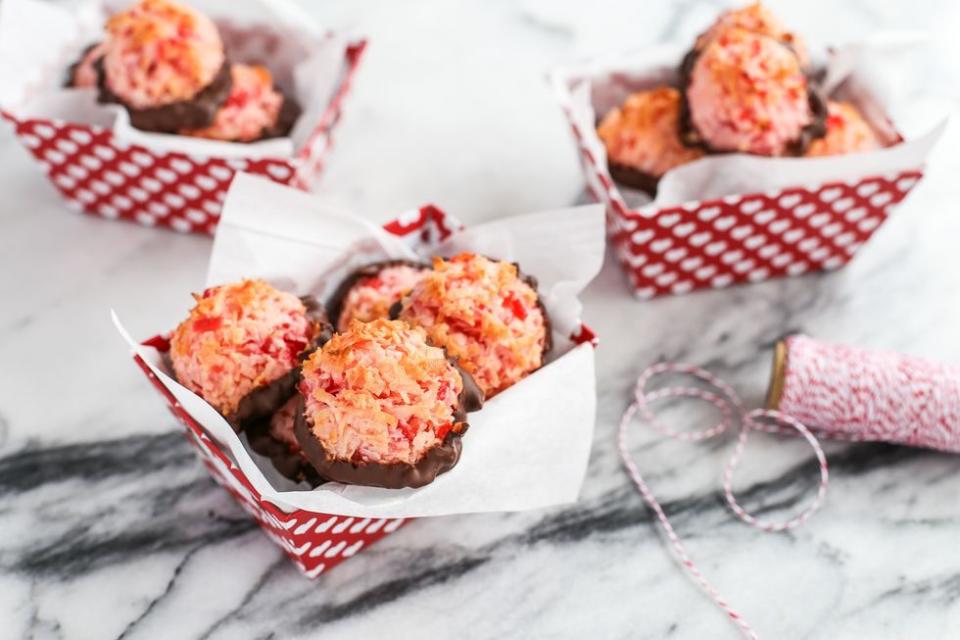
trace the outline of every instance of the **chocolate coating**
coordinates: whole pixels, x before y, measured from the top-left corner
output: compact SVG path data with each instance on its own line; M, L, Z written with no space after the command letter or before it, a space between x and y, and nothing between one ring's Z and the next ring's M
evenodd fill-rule
M270 424L271 418L267 417L248 424L244 430L251 448L259 454L269 458L274 466L281 475L296 482L306 482L312 487L318 486L325 481L314 468L300 451L292 450L288 444L277 439L270 433Z
M415 464L397 463L354 462L332 457L314 433L305 412L305 400L300 397L295 420L295 435L302 448L303 452L320 476L339 483L380 487L391 489L422 487L430 483L439 475L453 468L458 462L462 449L461 437L468 430L467 413L478 410L482 407L484 396L472 377L451 360L463 380L463 388L458 397L458 405L453 415L455 425L440 444L430 449Z
M63 87L68 88L74 87L75 74L77 69L89 52L101 43L93 43L86 46L81 52L79 57L72 63L68 66L64 78Z
M431 268L427 264L401 259L376 262L359 268L344 279L334 292L327 304L328 315L334 327L338 327L343 309L343 303L353 287L361 279L377 276L384 269L396 266L408 266L425 270Z
M128 111L131 123L135 128L145 131L165 133L176 133L183 129L198 129L210 126L218 110L228 97L232 88L232 77L229 61L225 59L223 64L211 82L191 99L178 101L155 107L138 109L128 105L118 96L111 91L106 80L102 58L95 63L98 79L98 102L121 104Z
M692 77L692 71L701 52L692 48L682 59L679 69L681 91L680 110L678 120L678 132L681 143L688 147L699 148L711 154L732 153L728 150L718 150L711 147L700 135L693 124L687 94ZM797 139L788 144L786 149L787 155L800 156L804 154L812 141L824 137L826 133L827 106L818 86L811 74L805 70L804 74L807 78L808 94L808 104L811 116L811 122L802 128ZM792 51L794 50L789 44L781 43Z
M640 190L647 193L652 197L656 196L657 188L660 178L649 173L640 170L628 165L608 160L608 169L613 180L625 186Z

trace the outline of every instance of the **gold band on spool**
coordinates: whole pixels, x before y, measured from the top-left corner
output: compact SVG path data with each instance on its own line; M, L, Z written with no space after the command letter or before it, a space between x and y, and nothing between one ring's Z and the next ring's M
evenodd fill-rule
M767 409L772 410L778 409L783 392L785 378L787 359L787 350L786 341L782 339L776 343L774 353L770 382L768 389L766 404Z

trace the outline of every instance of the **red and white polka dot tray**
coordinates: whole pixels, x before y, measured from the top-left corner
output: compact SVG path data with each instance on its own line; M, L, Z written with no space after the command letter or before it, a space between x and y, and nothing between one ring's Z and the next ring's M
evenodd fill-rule
M321 171L325 155L332 145L332 134L366 46L366 41L360 40L347 45L343 73L330 101L308 139L293 157L249 159L195 156L177 152L163 152L119 141L108 128L43 118L20 118L8 111L0 110L0 115L14 125L17 136L38 161L71 208L104 218L129 220L148 226L166 227L181 232L213 233L219 218L222 201L234 174L239 171L263 176L280 183L307 190Z
M207 435L202 426L184 409L138 355L134 360L166 402L169 409L184 427L187 438L196 449L201 459L213 478L233 495L240 505L257 520L269 538L280 546L306 577L315 578L335 565L351 557L367 546L398 529L406 520L402 518L362 518L327 514L302 510L287 512L264 498L218 443ZM426 206L409 212L383 226L388 232L403 239L412 248L426 255L437 245L461 227L460 223L434 206ZM582 325L571 338L577 344L587 343L596 344L596 336L588 326ZM142 343L163 352L169 350L169 340L163 336L157 336Z
M627 273L629 283L638 299L647 299L666 294L680 294L704 288L720 288L739 283L758 282L771 278L837 268L847 263L886 219L892 208L902 200L923 176L922 167L882 176L864 176L855 180L786 188L775 192L741 194L713 200L687 202L676 206L630 208L606 168L585 142L583 133L567 107L563 107L578 147L588 190L599 201L606 205L608 234L617 257Z

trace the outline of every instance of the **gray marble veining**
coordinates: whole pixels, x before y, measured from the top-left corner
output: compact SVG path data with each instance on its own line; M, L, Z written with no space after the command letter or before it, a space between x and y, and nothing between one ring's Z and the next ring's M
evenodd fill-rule
M210 241L70 214L11 135L0 136L0 572L0 638L209 638L366 637L735 638L737 633L670 561L648 511L622 471L613 434L637 372L661 357L705 365L733 383L751 405L764 396L772 342L789 330L960 363L960 276L957 259L960 131L954 124L934 156L926 180L850 266L841 271L645 303L633 301L612 258L587 293L585 315L604 341L597 353L600 399L595 443L581 501L568 507L535 512L454 517L413 522L313 583L302 578L229 496L211 481L161 403L130 362L106 315L114 307L143 335L171 327L202 280ZM420 203L436 202L468 223L581 200L582 182L567 130L541 75L554 63L695 34L723 5L705 0L646 3L521 1L466 4L427 0L411 3L334 1L308 6L326 26L370 35L371 47L344 118L321 190L375 221ZM688 546L714 582L766 638L960 638L960 457L877 444L828 445L832 478L827 504L807 525L788 534L762 535L733 519L717 490L728 441L693 446L658 441L639 429L630 435L636 457ZM906 127L958 109L960 74L955 66L960 9L950 1L773 3L788 21L820 42L843 42L889 27L925 28L932 37L907 78L912 98L901 116ZM809 499L818 477L810 452L798 441L757 437L736 483L746 505L771 517L787 515ZM710 416L686 405L667 416L692 427Z

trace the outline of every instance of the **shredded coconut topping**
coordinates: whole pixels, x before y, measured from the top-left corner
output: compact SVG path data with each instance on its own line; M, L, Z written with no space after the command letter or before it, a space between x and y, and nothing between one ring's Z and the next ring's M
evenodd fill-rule
M702 157L702 150L685 147L681 142L678 133L678 123L680 103L680 93L674 88L659 88L631 94L621 107L610 112L606 115L598 128L598 135L604 142L609 159L614 162L632 167L659 178L670 169Z
M412 265L401 264L383 267L375 276L361 278L355 282L344 298L337 329L342 331L349 327L354 319L366 322L379 318L388 317L390 307L398 301L416 285L425 273L425 269Z
M398 463L415 464L430 449L440 444L451 430L459 431L463 425L454 423L463 381L458 371L447 359L442 349L428 344L425 332L399 321L378 319L367 323L354 321L346 332L337 334L303 364L301 392L305 399L305 412L314 433L330 456L343 460L389 464Z
M433 267L414 288L404 302L400 317L415 326L423 327L432 342L445 348L475 380L488 398L515 383L542 365L547 326L535 289L521 279L515 264L493 260L474 254L461 254L451 259L434 258Z
M802 130L811 120L806 79L795 55L775 39L738 29L730 29L714 39L699 56L693 68L687 94L693 124L704 139L717 150L749 152L764 155L782 155L789 144L798 138Z
M107 82L111 90L128 104L136 108L154 107L177 101L191 99L211 82L224 63L223 45L217 28L211 20L194 9L170 0L143 0L129 8L114 15L108 20L106 28L108 34L104 64Z
M825 136L812 142L805 155L809 157L835 155L876 150L883 146L876 136L874 131L852 104L845 102L836 102L830 101L828 104L827 131Z
M293 294L282 292L259 280L246 280L240 283L213 287L194 297L196 304L185 321L172 334L170 356L177 380L202 397L225 416L236 410L242 398L251 392L284 376L296 366L298 357L308 346L319 329L308 316L303 302Z
M756 2L742 8L730 10L721 14L709 29L698 37L695 47L698 51L705 48L712 40L727 30L735 28L770 37L790 46L803 66L808 65L808 57L805 46L801 38L786 28L779 18L760 2Z

